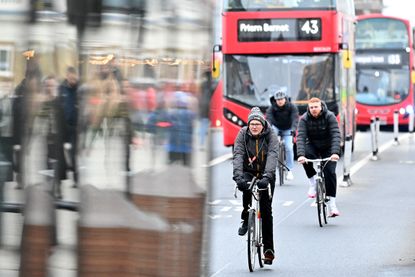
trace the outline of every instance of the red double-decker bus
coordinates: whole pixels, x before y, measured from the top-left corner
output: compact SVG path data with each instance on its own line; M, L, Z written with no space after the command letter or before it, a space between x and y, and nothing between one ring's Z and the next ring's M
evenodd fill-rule
M378 117L382 125L393 125L393 115L395 111L399 111L399 125L408 125L409 115L413 113L414 101L413 75L414 63L413 53L414 53L412 36L410 22L406 19L382 15L383 14L372 14L358 17L356 31L356 77L357 93L356 97L357 107L357 125L360 127L366 127L370 125L371 118Z
M329 109L335 113L340 123L343 138L349 135L354 137L355 127L355 69L353 61L354 39L354 7L353 0L329 1L324 0L298 1L224 1L222 17L223 91L223 123L224 145L232 146L240 128L245 125L249 111L252 106L258 106L264 111L270 105L271 87L276 86L286 90L292 102L298 106L300 113L305 113L308 99L318 97L325 101Z

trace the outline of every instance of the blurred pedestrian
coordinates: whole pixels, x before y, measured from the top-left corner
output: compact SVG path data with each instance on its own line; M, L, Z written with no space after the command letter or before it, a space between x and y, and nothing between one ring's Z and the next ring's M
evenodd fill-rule
M69 66L66 71L66 77L62 83L60 84L58 89L59 93L59 98L63 109L64 119L64 132L63 137L67 147L66 147L69 152L71 168L74 174L74 186L76 186L78 180L78 176L76 160L77 138L78 109L78 98L77 94L79 83L79 79L78 74L75 68L71 66Z
M190 97L184 92L179 91L175 93L175 107L169 111L169 120L171 125L169 129L169 136L167 145L167 149L169 154L169 162L172 163L179 162L186 166L190 166L191 162L192 143L193 133L193 121L195 117L195 113L189 108L190 102Z
M47 150L47 168L54 170L54 191L53 191L58 198L62 198L61 189L61 181L66 179L66 164L64 152L65 121L64 116L64 111L58 96L58 83L54 75L50 75L45 77L42 83L44 95L45 96L42 109L40 115L45 120L47 128L46 138Z
M203 75L203 79L201 89L201 93L199 99L199 124L200 122L199 131L199 144L202 150L205 148L206 138L208 137L208 133L210 121L209 122L210 108L210 101L213 93L212 88L212 80L210 71L206 71Z

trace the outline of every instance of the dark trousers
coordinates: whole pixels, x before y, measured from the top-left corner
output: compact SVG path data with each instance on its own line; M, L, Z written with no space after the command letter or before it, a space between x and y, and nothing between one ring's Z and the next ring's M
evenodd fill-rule
M337 180L336 175L336 162L329 161L323 169L323 173L325 177L326 195L332 197L336 197ZM330 157L331 155L330 149L316 149L313 145L307 144L306 147L306 155L305 153L306 158L313 159ZM313 166L313 163L304 163L303 166L305 170L307 177L310 178L317 174Z
M272 198L270 199L267 191L261 191L260 196L260 208L262 220L262 230L264 247L264 251L270 249L274 252L273 233L273 226L272 203ZM243 191L243 210L241 214L241 220L248 220L248 211L251 205L252 195L250 191ZM275 185L275 180L271 180L271 190L273 196Z

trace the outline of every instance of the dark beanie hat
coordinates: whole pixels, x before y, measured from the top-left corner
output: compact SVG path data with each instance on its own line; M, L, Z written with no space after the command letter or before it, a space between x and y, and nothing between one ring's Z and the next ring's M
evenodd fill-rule
M265 128L266 122L266 120L263 114L259 108L257 107L253 107L250 112L248 116L248 126L251 120L258 120Z

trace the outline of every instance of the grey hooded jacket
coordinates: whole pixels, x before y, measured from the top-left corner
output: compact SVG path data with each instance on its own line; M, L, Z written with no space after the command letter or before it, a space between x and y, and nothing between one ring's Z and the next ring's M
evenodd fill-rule
M233 163L233 178L235 181L242 180L245 173L251 173L259 178L266 177L270 180L275 180L275 172L277 164L278 154L278 139L276 134L272 130L270 124L266 121L266 125L260 135L255 137L251 134L247 126L243 127L239 132L234 144Z

